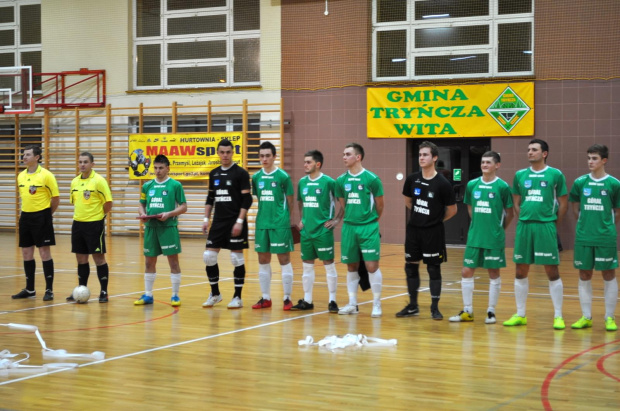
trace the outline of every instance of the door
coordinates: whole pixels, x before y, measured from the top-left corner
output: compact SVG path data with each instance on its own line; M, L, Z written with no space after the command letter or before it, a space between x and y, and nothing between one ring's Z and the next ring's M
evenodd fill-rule
M445 223L446 241L447 245L465 245L467 240L467 234L470 222L466 204L463 203L465 191L468 181L481 176L480 164L483 153L490 150L490 138L461 138L457 139L428 139L439 147L439 157L436 164L437 171L445 176L452 185L455 193L457 208L457 214L451 219ZM408 173L419 171L418 159L418 147L422 140L414 139L408 141Z

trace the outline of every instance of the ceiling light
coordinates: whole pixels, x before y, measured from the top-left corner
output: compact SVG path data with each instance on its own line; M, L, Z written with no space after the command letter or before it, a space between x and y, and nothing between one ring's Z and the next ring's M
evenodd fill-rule
M450 61L464 60L467 59L476 58L476 56L467 56L463 57L451 58Z

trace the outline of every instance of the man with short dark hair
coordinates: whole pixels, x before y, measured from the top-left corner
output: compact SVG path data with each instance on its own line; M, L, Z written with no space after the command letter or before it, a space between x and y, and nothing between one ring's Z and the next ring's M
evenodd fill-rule
M70 199L74 207L74 217L71 234L72 253L75 253L78 265L77 269L79 285L87 286L90 273L89 256L91 254L96 265L96 269L101 288L99 298L100 303L108 303L108 285L109 269L105 257L106 250L105 235L105 217L112 208L112 196L107 181L93 169L95 164L93 155L88 152L84 152L79 155L78 160L80 174L71 181ZM76 301L71 294L66 301Z
M333 230L342 217L343 210L341 206L338 213L335 212L335 180L321 172L324 159L322 153L317 150L311 150L304 154L304 169L306 176L302 177L298 184L297 198L300 214L300 219L298 226L300 233L300 252L303 263L303 271L302 282L305 296L291 310L310 310L314 308L313 299L313 287L315 279L314 260L318 258L323 261L329 293L328 311L332 313L338 313L338 306L336 302L337 280L337 272L334 260L334 237Z
M233 274L234 280L234 296L228 305L228 309L235 309L242 308L243 304L241 297L246 272L243 251L248 248L248 228L246 217L252 203L250 180L248 172L233 161L234 147L230 140L224 139L218 143L217 150L221 165L212 170L209 175L209 189L205 206L205 214L203 226L203 233L208 233L206 248L203 257L211 289L208 299L203 303L202 307L209 308L222 301L222 297L219 289L219 273L218 256L221 248L230 250L231 262L234 268ZM209 229L209 218L214 207L214 214L213 221Z
M569 194L569 200L572 204L573 214L577 220L574 256L574 268L579 269L579 282L578 286L579 296L582 312L582 317L570 327L574 329L592 328L592 286L591 281L594 269L601 271L604 282L605 320L606 331L617 331L614 314L618 298L618 286L615 270L618 266L617 239L616 225L620 217L620 181L605 172L605 166L608 161L609 151L605 145L594 144L587 149L588 166L591 172L576 179Z
M293 284L293 269L290 259L290 253L293 249L293 240L291 231L290 212L293 201L293 186L289 175L283 170L275 165L276 149L272 142L265 141L259 147L259 156L262 168L252 176L252 189L258 200L258 211L256 219L255 242L255 250L258 254L259 270L258 274L262 297L252 306L253 310L272 307L271 294L271 254L276 254L281 267L283 292L283 311L290 311L293 306L291 299Z
M43 269L46 285L43 301L52 301L54 297L53 291L54 267L50 246L55 245L55 236L52 216L59 204L59 196L58 185L54 175L39 164L42 160L42 151L40 147L35 145L28 145L23 150L22 161L27 167L17 176L17 186L21 200L21 212L19 220L19 246L22 250L26 280L26 287L11 297L15 299L31 298L36 296L35 285L35 279L36 263L34 257L35 245L39 250L39 254L42 260Z
M518 326L527 324L526 305L529 288L528 273L531 264L543 265L549 281L549 290L554 308L554 329L561 330L566 327L562 316L563 294L563 285L558 268L560 262L557 241L557 227L567 211L567 191L565 178L561 171L546 164L549 153L548 143L539 139L532 139L528 146L528 160L531 166L516 172L512 186L514 208L518 218L513 259L516 265L515 284L515 298L518 312L505 322L503 326Z
M359 313L357 302L357 291L360 279L359 271L360 255L363 255L373 296L373 306L370 317L382 317L381 301L382 283L382 274L379 266L381 245L380 241L379 220L384 209L383 186L379 177L363 167L364 151L363 147L355 142L346 145L343 154L343 161L348 170L337 178L335 193L344 212L341 245L341 261L347 265L347 286L349 301L347 305L339 309L338 315L351 315Z
M169 177L170 163L165 155L160 154L155 157L153 164L156 178L145 183L142 187L139 205L139 217L145 221L144 242L145 268L145 293L133 305L148 305L154 303L153 288L156 277L156 265L158 256L162 254L167 257L171 273L172 294L171 305L176 308L181 305L179 294L181 279L181 271L178 256L182 252L178 226L178 221L177 217L187 211L187 205L183 187L179 182Z
M480 267L488 270L490 281L486 324L496 324L495 310L499 297L501 285L500 269L506 267L505 248L505 230L509 225L514 216L513 203L510 187L506 182L497 176L496 172L500 166L500 154L494 151L487 151L482 155L481 162L482 176L468 182L465 193L464 202L468 207L468 212L471 219L463 261L461 286L464 308L459 314L450 318L450 322L469 322L474 320L473 308L474 274L476 268Z
M420 260L426 264L429 277L431 300L431 317L435 320L442 320L443 316L438 307L442 287L441 265L447 258L445 238L444 222L456 215L457 211L454 192L451 185L445 177L435 169L439 154L438 146L428 141L424 141L419 146L419 153L418 160L421 171L410 174L404 183L403 192L406 207L411 210L410 218L406 228L405 253L406 262L405 267L406 279L410 301L408 305L395 315L400 318L419 315L419 310L417 298L420 281L419 272Z

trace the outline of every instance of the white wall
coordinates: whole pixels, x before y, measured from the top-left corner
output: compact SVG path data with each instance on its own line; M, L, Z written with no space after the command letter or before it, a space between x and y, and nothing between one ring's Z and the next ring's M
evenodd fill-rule
M281 27L280 0L261 0L261 82L262 90L216 90L198 89L190 91L176 92L166 91L132 92L132 35L133 9L131 0L55 0L42 2L42 60L44 72L56 72L83 69L106 69L107 101L114 107L136 106L143 102L146 106L169 106L173 101L185 105L202 105L211 100L213 104L236 104L247 98L250 103L271 102L279 102L281 95L281 49L280 33Z

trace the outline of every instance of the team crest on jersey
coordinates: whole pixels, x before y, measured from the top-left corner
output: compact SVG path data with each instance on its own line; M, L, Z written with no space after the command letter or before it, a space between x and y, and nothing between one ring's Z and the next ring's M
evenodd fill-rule
M414 195L419 196L421 193L421 189L419 188L415 188L414 191Z
M601 196L607 196L607 190L601 190Z
M357 188L358 188L359 191L363 191L364 190L364 186L363 184L359 184Z
M216 180L214 180L214 186L219 186L220 180L218 179Z
M351 184L345 184L344 189L345 187L345 191L351 191Z
M583 193L585 197L586 195L586 197L591 195L592 193L592 192L591 188L584 188Z
M227 180L226 183L227 186L231 186L232 184L233 183L229 180Z
M32 196L33 195L36 193L37 189L37 187L33 185L29 187L29 192Z
M476 199L480 199L481 197L481 191L474 191L473 196Z
M495 193L491 192L490 192L488 197L491 199L493 199L495 197Z
M168 195L168 191L167 190L163 190L162 193L163 196L167 196Z
M541 187L547 187L547 181L543 181L545 180L541 181Z
M277 187L277 183L275 182L271 182L271 187L273 188Z
M524 187L527 188L531 188L532 186L532 180L525 180L524 183Z
M264 187L264 182L262 181L260 181L258 185L259 187L259 189L263 189Z
M434 198L434 193L432 192L428 192L428 198Z
M318 187L315 191L316 194L319 195L321 194L322 190L319 188Z
M308 193L308 189L306 186L303 190L303 195L307 195Z
M148 195L150 196L148 197L153 197L155 194L155 190L149 190Z
M84 190L83 192L83 196L85 200L89 200L91 196L91 192L88 190Z

